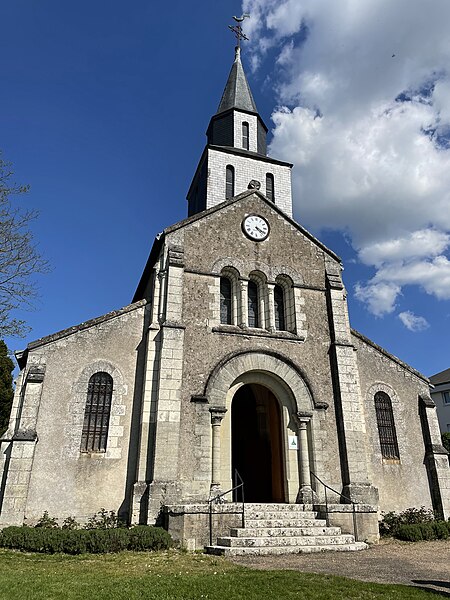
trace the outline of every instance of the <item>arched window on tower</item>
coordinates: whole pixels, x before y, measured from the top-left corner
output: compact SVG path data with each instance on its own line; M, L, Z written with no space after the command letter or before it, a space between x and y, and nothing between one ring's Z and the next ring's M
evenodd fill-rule
M242 125L242 147L247 150L249 150L249 123L247 122L243 122Z
M393 413L391 400L388 394L382 391L378 391L375 395L374 399L381 451L383 458L390 459L400 459Z
M233 166L229 165L227 165L226 170L226 199L230 199L230 198L234 197L235 177L235 171Z
M260 327L259 303L258 284L254 281L250 280L248 283L248 327Z
M285 305L284 290L280 285L274 285L274 309L275 325L275 329L281 331L286 331Z
M81 452L105 452L107 443L108 431L110 417L113 386L113 379L107 372L97 372L90 377L88 384L87 397L86 401L81 443Z
M222 276L220 278L220 324L232 324L233 320L232 303L232 282L228 277Z
M267 172L266 177L266 197L273 202L275 202L274 180L274 178L273 174Z

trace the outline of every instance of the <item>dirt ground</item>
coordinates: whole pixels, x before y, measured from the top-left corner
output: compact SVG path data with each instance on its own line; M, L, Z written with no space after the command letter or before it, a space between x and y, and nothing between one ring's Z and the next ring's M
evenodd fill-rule
M231 559L234 563L258 569L290 569L305 572L332 574L367 581L412 585L432 591L439 591L442 595L450 597L450 540L409 543L390 539L384 540L364 551L352 552L323 552L325 553L253 557L235 557Z

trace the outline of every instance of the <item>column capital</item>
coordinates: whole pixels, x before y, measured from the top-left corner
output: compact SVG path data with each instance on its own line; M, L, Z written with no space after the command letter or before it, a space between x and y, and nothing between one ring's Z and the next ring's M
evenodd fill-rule
M313 413L309 412L297 411L299 412L294 413L294 417L299 427L302 428L306 427L307 425L310 421L313 415Z
M210 406L209 411L211 415L211 423L213 426L216 425L220 425L223 418L224 418L225 414L227 411L227 409L223 407L211 407Z

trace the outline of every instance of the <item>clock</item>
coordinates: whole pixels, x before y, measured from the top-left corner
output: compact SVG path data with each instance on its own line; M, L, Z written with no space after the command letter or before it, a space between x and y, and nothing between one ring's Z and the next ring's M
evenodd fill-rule
M242 223L242 228L244 233L251 239L255 241L263 241L268 237L270 229L269 228L269 224L266 219L259 215L255 214L252 214L245 217Z

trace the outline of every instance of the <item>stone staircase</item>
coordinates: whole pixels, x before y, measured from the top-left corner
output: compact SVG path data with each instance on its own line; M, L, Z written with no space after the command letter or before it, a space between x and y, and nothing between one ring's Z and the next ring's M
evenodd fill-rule
M353 535L342 534L340 527L327 527L325 520L317 518L317 514L311 505L289 504L250 504L245 504L245 527L230 528L230 535L225 537L217 537L217 544L206 548L207 552L211 554L231 556L236 555L260 555L306 553L329 551L355 551L367 548L367 544L363 542L356 542Z

